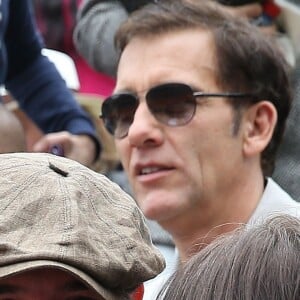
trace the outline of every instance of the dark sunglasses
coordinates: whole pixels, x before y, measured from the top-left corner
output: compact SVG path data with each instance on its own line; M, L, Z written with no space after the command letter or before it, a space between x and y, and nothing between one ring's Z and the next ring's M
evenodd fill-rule
M185 125L191 121L195 113L197 102L196 98L217 97L229 97L233 98L242 97L251 97L251 94L243 93L212 93L196 92L188 85L181 83L168 83L155 86L148 90L145 97L148 108L157 121L161 122L163 124L173 127ZM114 137L120 139L126 137L130 127L133 122L135 113L139 103L139 98L134 93L119 93L109 97L103 102L101 116L99 117L103 119L106 128Z

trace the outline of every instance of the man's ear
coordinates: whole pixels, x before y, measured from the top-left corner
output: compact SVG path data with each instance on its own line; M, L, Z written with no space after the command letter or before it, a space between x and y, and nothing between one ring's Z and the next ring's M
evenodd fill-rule
M266 148L269 143L271 139L276 125L277 119L277 112L275 106L271 102L267 101L260 101L254 105L250 106L246 111L244 116L245 118L243 137L243 152L246 157L250 157L261 153Z

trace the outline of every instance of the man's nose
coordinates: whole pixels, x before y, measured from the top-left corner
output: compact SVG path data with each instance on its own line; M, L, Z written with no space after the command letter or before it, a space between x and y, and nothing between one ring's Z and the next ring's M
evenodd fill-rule
M152 114L147 106L146 102L139 103L139 105L135 113L132 124L129 128L128 134L128 138L131 145L137 147L146 147L151 145L153 146L158 145L162 143L163 137L162 127L163 125L158 122Z

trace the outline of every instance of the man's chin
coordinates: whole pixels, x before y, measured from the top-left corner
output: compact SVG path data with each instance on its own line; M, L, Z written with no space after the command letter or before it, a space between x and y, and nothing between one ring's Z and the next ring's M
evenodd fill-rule
M172 208L168 208L164 205L156 205L153 203L148 204L150 203L145 204L145 203L141 206L140 207L141 209L147 219L159 222L164 221L165 221L171 217L170 214L172 212Z
M174 198L174 192L170 193L170 191L163 189L155 189L150 191L139 191L135 194L135 198L140 208L147 219L153 220L159 222L168 219L174 215L179 208L178 207L179 200L177 196Z

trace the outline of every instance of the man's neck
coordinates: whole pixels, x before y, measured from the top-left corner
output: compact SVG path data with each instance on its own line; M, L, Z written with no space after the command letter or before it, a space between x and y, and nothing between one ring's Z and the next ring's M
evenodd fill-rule
M218 236L229 232L240 227L243 224L247 223L257 206L262 196L264 189L264 180L262 176L255 181L237 182L239 188L231 190L228 194L224 193L219 201L211 200L211 203L218 203L218 205L214 205L203 207L199 206L199 210L194 210L187 214L171 221L163 222L161 224L172 236L175 244L179 252L180 259L183 261L193 254L197 252L210 243Z

